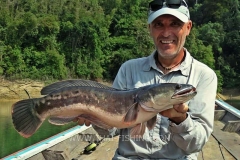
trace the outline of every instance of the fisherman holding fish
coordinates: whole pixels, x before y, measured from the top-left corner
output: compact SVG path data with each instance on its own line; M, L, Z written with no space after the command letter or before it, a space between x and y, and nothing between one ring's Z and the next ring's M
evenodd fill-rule
M197 95L187 103L175 105L171 108L161 112L157 115L156 124L154 128L145 132L141 139L136 139L129 137L130 128L119 130L119 146L114 155L113 159L182 159L197 159L198 153L208 140L213 130L214 110L217 85L217 77L213 70L204 64L194 59L184 46L186 38L190 33L192 26L192 22L190 19L189 10L185 0L155 0L149 3L149 12L148 21L149 31L155 45L156 49L147 57L129 60L122 65L113 83L113 88L122 89L122 90L138 88L147 85L161 83L171 83L190 84L196 87ZM78 124L83 124L90 125L90 121L80 118Z
M20 135L26 138L32 136L47 119L51 123L57 125L64 125L78 118L78 123L88 125L92 124L107 130L109 135L114 135L119 134L119 144L113 159L197 159L198 153L208 140L213 130L214 110L217 85L217 77L213 70L204 64L193 58L184 46L186 38L190 33L192 25L187 4L184 0L155 0L149 3L149 14L148 21L149 31L155 45L156 49L147 57L129 60L122 65L111 87L93 81L85 80L69 80L57 82L44 87L41 91L42 97L25 99L17 102L12 106L12 118L14 127Z

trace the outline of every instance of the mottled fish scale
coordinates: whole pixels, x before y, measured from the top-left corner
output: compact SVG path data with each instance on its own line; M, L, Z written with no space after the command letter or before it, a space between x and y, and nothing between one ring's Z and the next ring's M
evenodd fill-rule
M190 85L181 85L172 83L170 84L155 84L131 90L118 90L101 84L96 82L85 80L69 80L55 83L43 88L44 89L40 92L47 95L45 97L23 100L16 103L12 106L12 118L15 129L24 137L29 137L36 132L43 122L43 121L49 117L49 122L56 125L61 125L70 122L77 117L84 117L94 124L107 129L112 127L123 128L133 127L130 133L135 135L136 134L142 135L145 131L146 126L147 128L152 129L156 122L156 116L160 110L168 109L170 107L174 104L184 103L196 95L196 92L194 87Z

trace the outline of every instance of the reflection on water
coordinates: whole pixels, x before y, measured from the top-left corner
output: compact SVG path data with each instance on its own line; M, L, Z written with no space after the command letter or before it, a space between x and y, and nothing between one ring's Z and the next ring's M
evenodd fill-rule
M35 134L29 138L24 138L20 136L13 126L11 116L11 107L14 102L15 104L15 101L11 102L7 101L9 102L0 102L0 153L0 158L4 157L10 154L27 147L40 141L56 134L72 127L76 125L75 123L72 123L68 125L60 126L56 126L51 124L46 121L43 124Z
M231 105L240 110L240 100L236 100L232 99L233 100L226 100L227 103Z

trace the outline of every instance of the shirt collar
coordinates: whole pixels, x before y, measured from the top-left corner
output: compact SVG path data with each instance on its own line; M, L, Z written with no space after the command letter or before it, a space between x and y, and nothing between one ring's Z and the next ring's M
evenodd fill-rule
M152 52L147 58L147 59L143 65L143 71L149 71L152 69L150 68L157 69L157 67L155 61L154 55L155 55L156 50Z
M186 55L185 58L181 64L179 69L183 75L188 76L189 74L190 69L192 62L193 57L190 54L187 50L187 49L184 48L185 50ZM152 68L158 70L156 65L154 56L156 52L156 50L152 52L151 55L148 56L147 59L143 65L143 71L150 71L151 69Z

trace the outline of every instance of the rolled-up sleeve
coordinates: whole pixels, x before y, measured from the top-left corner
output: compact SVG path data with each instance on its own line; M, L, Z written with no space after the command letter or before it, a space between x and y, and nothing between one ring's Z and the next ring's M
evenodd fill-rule
M176 143L177 146L183 150L187 154L200 151L204 145L208 140L213 130L214 116L215 103L217 86L217 78L215 73L211 70L207 70L205 73L199 76L198 80L193 80L198 81L196 87L197 91L197 95L189 102L188 107L189 105L189 110L187 119L178 125L174 124L175 123L170 123L169 129L171 133L172 140Z

